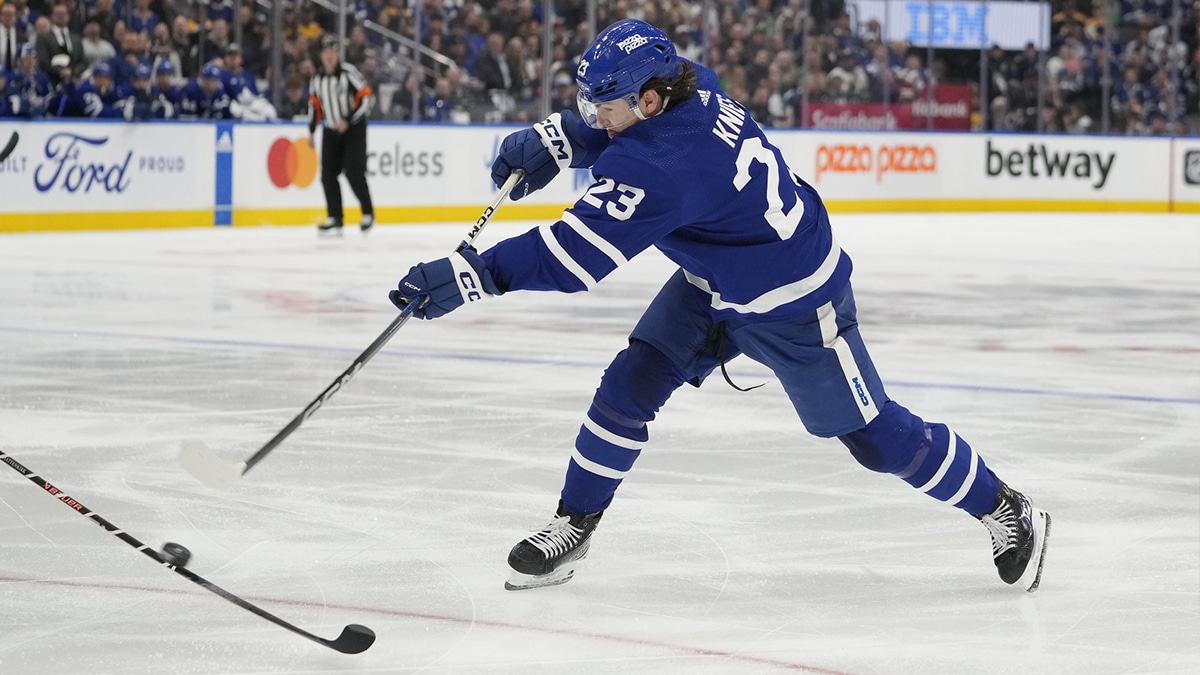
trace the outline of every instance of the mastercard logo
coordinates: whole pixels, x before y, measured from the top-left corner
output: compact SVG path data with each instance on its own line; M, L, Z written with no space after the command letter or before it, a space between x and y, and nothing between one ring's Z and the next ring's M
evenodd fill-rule
M275 186L282 189L292 185L302 189L307 187L314 181L317 171L317 155L314 149L308 145L307 138L300 138L293 141L286 138L279 138L272 145L267 156L267 168L270 179Z

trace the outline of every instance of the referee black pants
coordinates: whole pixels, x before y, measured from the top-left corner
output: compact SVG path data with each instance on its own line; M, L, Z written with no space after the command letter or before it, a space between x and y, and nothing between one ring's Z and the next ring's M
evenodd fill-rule
M338 179L339 174L344 173L360 205L364 215L373 215L373 206L366 178L367 132L367 122L351 124L344 133L338 133L327 127L323 130L321 161L322 182L326 199L328 216L339 219L343 219L343 209L341 189Z

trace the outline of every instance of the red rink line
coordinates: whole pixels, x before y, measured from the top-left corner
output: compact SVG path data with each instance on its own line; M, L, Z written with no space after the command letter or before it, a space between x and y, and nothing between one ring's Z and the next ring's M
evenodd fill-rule
M779 661L732 652L673 644L595 633L529 626L493 621L374 608L331 604L318 605L311 603L277 598L241 596L255 604L266 603L298 607L333 609L350 612L367 612L386 616L492 627L541 633L552 633L570 637L609 641L633 645L663 649L691 655L720 658L752 664L771 666L786 670L824 675L851 675L846 671L835 670L791 662ZM66 581L0 577L0 583L30 583L66 587L108 590L127 590L168 594L184 594L181 590L152 588L111 584L89 583Z

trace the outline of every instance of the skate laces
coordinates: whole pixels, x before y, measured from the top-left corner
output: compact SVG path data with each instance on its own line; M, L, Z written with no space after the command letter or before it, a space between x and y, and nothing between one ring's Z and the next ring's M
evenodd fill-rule
M576 544L583 529L571 524L570 516L557 516L539 531L525 540L540 550L548 559L563 554Z
M1005 498L999 507L991 513L979 517L991 535L993 552L993 558L997 557L1008 550L1015 548L1016 540L1017 515L1013 511L1011 502Z

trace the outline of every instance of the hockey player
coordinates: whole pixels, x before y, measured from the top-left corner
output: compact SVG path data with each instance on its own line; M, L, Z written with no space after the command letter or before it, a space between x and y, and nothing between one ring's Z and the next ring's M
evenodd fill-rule
M24 104L21 97L14 91L9 91L9 74L7 68L0 62L0 118L11 118L28 116L22 113L23 108L28 108L27 104Z
M203 67L199 76L184 87L181 94L179 115L183 118L218 119L231 119L229 108L231 100L225 90L222 69L214 64L209 64Z
M21 46L18 52L18 70L9 73L9 89L19 95L29 107L28 116L39 117L45 114L48 102L54 90L49 77L38 68L35 48L29 44Z
M860 337L850 279L851 261L833 237L827 212L815 188L794 174L745 109L719 89L716 73L680 58L664 32L638 20L622 20L605 29L582 54L577 71L582 125L565 112L505 138L492 170L497 185L518 168L526 174L511 195L517 199L547 184L562 167L590 167L596 180L557 223L502 241L481 255L468 248L447 258L414 266L389 298L419 318L436 318L468 302L516 290L585 291L644 249L653 245L681 267L666 283L633 330L627 347L609 364L578 433L555 517L543 529L515 545L509 555L511 591L569 581L576 562L586 555L595 528L648 439L648 424L675 389L686 383L696 385L739 353L772 368L810 434L838 438L865 468L897 476L906 483L981 520L991 536L994 560L1003 581L1033 592L1039 584L1050 517L997 478L973 448L944 424L924 421L889 398Z
M126 121L146 121L152 119L161 119L174 117L174 105L151 85L151 68L149 62L142 62L134 70L131 81L117 87L118 105Z
M277 114L270 102L259 94L255 76L243 68L243 56L241 47L236 43L231 43L225 48L223 60L224 66L223 73L225 90L230 99L230 113L235 118L247 121L263 121L277 119Z
M177 117L179 112L179 106L181 99L181 88L173 83L176 70L174 65L169 59L161 59L154 68L154 88L173 108L173 114L168 117Z
M106 63L99 63L93 66L90 79L82 83L66 96L65 104L61 115L67 117L122 118L122 111L117 104L119 99L116 87L114 86L111 67Z

